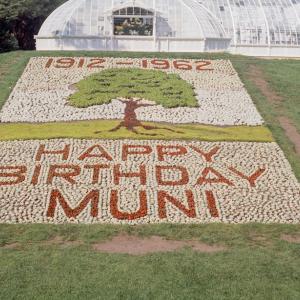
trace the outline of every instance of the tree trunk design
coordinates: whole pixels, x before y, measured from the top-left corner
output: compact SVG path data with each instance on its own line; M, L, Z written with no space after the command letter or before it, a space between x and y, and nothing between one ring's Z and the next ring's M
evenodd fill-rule
M125 100L117 99L120 101L125 104L124 119L114 128L108 131L111 132L115 132L122 128L126 128L128 130L137 134L153 136L154 136L158 135L154 133L142 133L138 132L136 128L140 127L146 130L157 130L161 129L172 132L179 133L183 133L166 127L162 127L147 125L142 124L142 122L137 119L136 111L138 108L150 106L155 106L152 104L148 104L138 103L143 100L142 99L138 100L128 99L130 100ZM101 131L97 132L95 133L101 133Z

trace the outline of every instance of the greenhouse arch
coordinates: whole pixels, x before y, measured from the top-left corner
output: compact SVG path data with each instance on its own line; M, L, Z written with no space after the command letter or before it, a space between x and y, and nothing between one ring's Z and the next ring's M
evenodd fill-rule
M37 50L96 50L182 52L206 52L227 51L233 53L260 56L300 56L300 0L158 0L69 0L53 12L43 24L36 38Z

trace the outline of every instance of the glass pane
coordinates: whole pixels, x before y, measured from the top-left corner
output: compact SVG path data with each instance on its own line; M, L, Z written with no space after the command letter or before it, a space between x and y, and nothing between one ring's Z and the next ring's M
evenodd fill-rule
M133 15L133 7L128 7L127 10L127 15Z
M141 15L141 8L139 7L135 7L134 10L134 14L137 15Z
M152 36L153 34L153 18L149 17L148 18L128 17L115 17L114 20L114 35L133 36Z
M124 8L120 10L120 14L118 15L126 15L127 13L126 8Z

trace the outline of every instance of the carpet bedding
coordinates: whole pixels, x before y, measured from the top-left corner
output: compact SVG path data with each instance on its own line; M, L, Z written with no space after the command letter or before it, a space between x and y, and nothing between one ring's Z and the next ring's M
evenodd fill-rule
M180 223L206 223L213 222L236 223L300 223L300 186L280 147L268 138L259 142L248 141L237 133L229 142L223 130L224 139L206 141L185 135L177 125L184 125L200 131L199 125L208 125L215 129L231 127L260 128L268 132L260 115L230 62L226 60L211 61L107 58L47 58L31 59L0 113L0 130L5 132L11 126L21 125L39 126L48 122L61 122L63 128L70 126L70 122L78 122L73 136L63 136L64 129L56 133L56 139L31 139L28 134L17 140L0 139L0 223L110 223L119 224ZM86 123L96 120L108 121L105 126L89 133L89 139L80 134L88 129ZM172 108L172 103L161 101L169 96L183 104ZM195 105L191 106L183 99L187 94L195 96ZM121 79L116 75L122 67L129 75ZM177 75L176 80L171 76L160 76L159 71ZM100 74L105 70L111 70L104 78ZM83 107L76 107L74 96ZM176 86L172 86L172 81L179 82ZM157 78L165 78L164 84ZM128 131L134 138L128 139ZM118 139L112 137L119 133ZM114 95L107 100L107 95ZM205 134L210 135L209 128ZM171 133L174 139L169 139Z

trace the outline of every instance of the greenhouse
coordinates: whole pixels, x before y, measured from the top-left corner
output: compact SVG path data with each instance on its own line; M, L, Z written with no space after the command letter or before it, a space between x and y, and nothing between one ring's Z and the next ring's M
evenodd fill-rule
M259 56L300 56L300 0L205 0L199 1L191 0L74 0L69 0L53 12L43 24L36 38L36 50L89 50L134 51L183 52L204 52L227 51L232 53Z

